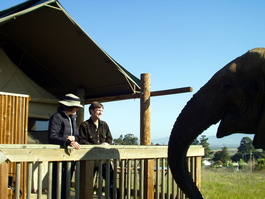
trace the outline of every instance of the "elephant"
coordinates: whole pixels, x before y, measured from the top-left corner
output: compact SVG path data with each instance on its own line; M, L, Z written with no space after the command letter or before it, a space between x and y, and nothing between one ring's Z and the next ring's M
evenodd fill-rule
M194 140L205 130L212 125L220 122L217 130L216 137L221 138L235 133L254 134L253 147L265 150L265 48L254 48L227 64L213 75L210 80L195 93L182 110L176 120L171 131L168 144L168 163L174 179L180 188L186 195L189 199L199 199L203 198L199 190L193 181L188 171L186 156L189 147Z

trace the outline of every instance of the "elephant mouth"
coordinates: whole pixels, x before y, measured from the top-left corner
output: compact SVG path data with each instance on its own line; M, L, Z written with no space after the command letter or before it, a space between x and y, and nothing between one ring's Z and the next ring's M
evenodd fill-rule
M249 122L251 121L247 118L246 118L244 114L236 112L230 110L229 112L226 112L221 120L217 130L216 138L221 138L230 135L234 133L241 133L252 134L254 131L254 126L255 126L254 122Z

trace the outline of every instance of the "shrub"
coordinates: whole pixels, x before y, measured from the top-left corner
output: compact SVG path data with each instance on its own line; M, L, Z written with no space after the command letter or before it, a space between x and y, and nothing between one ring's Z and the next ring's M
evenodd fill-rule
M259 170L260 171L265 170L265 159L264 158L260 158L257 160L257 164L255 164L254 169L255 170Z

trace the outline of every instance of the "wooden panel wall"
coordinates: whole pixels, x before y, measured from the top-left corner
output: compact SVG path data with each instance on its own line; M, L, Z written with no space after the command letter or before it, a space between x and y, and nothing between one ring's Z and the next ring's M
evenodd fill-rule
M27 95L16 94L10 93L0 92L0 144L27 144L28 121L28 117L29 101L30 97ZM22 192L22 198L25 198L26 188L26 164L22 164L22 173L20 180L21 184L20 185L20 189ZM13 177L14 182L16 178L16 163L8 163L9 170L8 175ZM2 163L0 166L0 175L1 173L0 179L6 179L7 176L1 176L6 168ZM6 198L12 198L12 192L8 189L6 194ZM4 184L1 186L7 186L7 181L3 180Z
M15 94L0 92L0 144L26 144L27 142L27 132L28 116L29 96L27 95L23 95Z

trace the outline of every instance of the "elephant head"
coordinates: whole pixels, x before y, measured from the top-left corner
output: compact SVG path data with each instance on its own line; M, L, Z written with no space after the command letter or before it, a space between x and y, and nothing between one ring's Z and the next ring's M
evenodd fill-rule
M216 73L188 102L179 115L172 129L168 145L168 161L173 177L178 185L187 196L191 199L198 199L202 198L201 194L189 174L186 159L187 150L192 142L205 130L213 124L220 122L217 132L217 139L235 133L239 133L254 134L253 146L256 148L261 148L265 150L265 48L256 48L251 50L229 63Z

